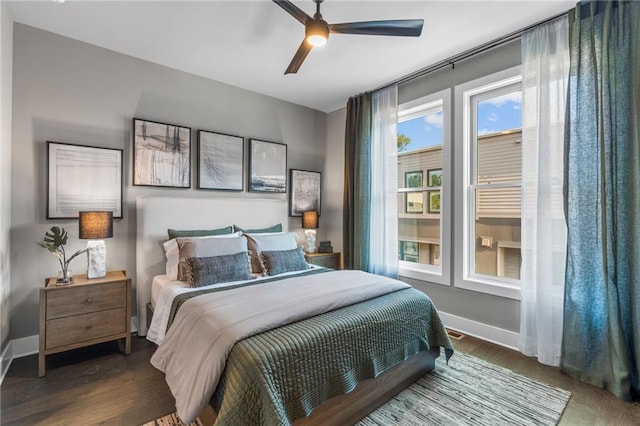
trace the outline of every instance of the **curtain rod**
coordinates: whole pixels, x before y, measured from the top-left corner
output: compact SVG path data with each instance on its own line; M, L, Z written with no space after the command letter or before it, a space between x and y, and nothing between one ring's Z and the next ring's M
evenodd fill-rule
M371 92L377 91L395 84L399 85L439 70L449 66L455 67L455 64L470 58L474 56L520 38L523 33L539 26L550 22L566 15L569 11L565 11L544 20L528 26L478 46L450 57L434 64L414 72L399 78L373 90Z

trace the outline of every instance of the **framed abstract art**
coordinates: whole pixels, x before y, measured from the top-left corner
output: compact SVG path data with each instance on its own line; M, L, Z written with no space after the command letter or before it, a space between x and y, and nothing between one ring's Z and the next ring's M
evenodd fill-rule
M133 185L140 186L150 186L184 188L190 188L191 170L190 166L191 154L191 128L133 118L133 154L134 158Z

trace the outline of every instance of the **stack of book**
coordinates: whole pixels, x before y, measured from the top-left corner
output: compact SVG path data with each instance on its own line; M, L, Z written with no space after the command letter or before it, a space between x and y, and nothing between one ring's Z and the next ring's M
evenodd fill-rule
M319 253L331 253L333 252L333 248L331 245L331 241L322 241L319 243L318 252Z

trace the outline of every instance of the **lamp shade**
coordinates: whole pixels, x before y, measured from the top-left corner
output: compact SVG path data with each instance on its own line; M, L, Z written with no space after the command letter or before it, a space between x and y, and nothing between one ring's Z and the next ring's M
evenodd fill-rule
M83 212L79 212L79 239L96 239L109 238L113 237L113 211L85 211Z
M306 211L302 213L302 228L305 229L317 229L318 227L318 211Z

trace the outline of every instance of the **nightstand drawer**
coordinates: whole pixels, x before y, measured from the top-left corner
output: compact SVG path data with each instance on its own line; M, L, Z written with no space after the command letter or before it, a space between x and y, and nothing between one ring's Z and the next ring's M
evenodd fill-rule
M47 321L46 349L54 348L99 338L121 334L124 335L127 330L126 325L126 316L125 307L120 308L74 316L54 319Z
M333 253L320 253L306 254L305 257L307 262L318 266L325 267L333 269L340 269L341 265L340 264L341 255L338 251Z
M313 264L320 266L334 269L338 269L338 260L336 256L328 256L326 257L320 257L313 260Z
M64 317L122 307L126 305L126 281L122 282L87 286L69 287L63 291L50 291L46 300L46 316L47 320Z

